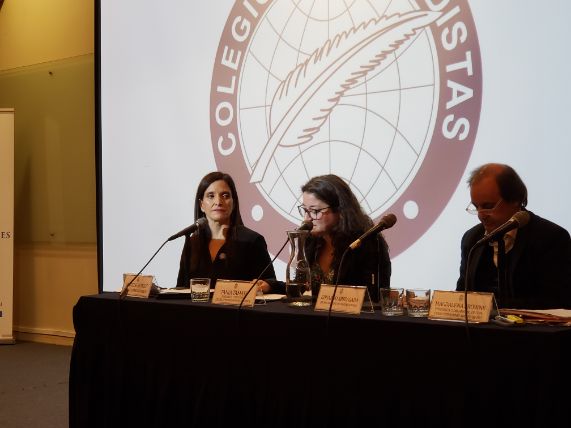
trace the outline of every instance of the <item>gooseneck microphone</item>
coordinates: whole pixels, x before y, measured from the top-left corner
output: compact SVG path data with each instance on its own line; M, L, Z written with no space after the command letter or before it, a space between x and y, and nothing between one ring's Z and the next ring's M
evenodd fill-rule
M246 298L255 286L260 280L262 276L273 263L276 259L282 252L289 241L289 238L288 238L270 262L269 262L256 279L248 291L242 299L238 308L238 312L241 309ZM313 227L313 221L305 221L295 230L300 231L311 231Z
M154 258L167 242L169 242L183 236L192 234L193 233L207 224L207 217L201 217L192 224L184 229L173 235L166 240L161 245L147 262L141 269L129 282L121 291L119 297L123 298L127 295L129 287L142 272L147 266Z
M380 232L385 229L391 228L397 222L397 218L394 214L390 213L382 217L380 221L374 226L361 235L357 240L350 244L349 249L353 250L359 247L363 241L369 237L370 235L374 235Z
M475 246L481 245L491 241L495 241L499 239L508 232L514 229L518 229L522 227L526 226L530 219L530 214L526 211L519 211L513 215L510 219L500 226L491 232L487 234L476 243Z
M201 217L192 224L184 229L173 235L167 239L167 242L171 241L183 236L192 234L193 233L201 227L205 226L207 223L207 218L205 217Z
M468 311L468 293L471 289L470 278L470 273L474 250L478 247L486 243L499 240L508 232L511 230L521 228L527 225L530 219L530 214L526 211L517 211L510 219L500 226L477 241L470 249L467 257L464 281L464 320L467 334L468 342L471 342L469 326ZM500 272L498 269L498 285L505 281L500 281Z
M340 273L343 263L348 252L359 247L363 241L372 235L376 235L383 230L392 227L396 223L397 219L396 215L390 213L383 216L379 222L360 236L360 237L348 246L344 251L340 260L336 275L335 285L329 307L326 326L326 334L328 334L329 328L329 321L331 314L334 301L338 287Z

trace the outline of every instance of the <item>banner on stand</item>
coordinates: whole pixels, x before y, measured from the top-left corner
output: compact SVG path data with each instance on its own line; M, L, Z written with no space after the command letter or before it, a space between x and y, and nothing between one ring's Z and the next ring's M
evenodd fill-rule
M13 332L13 262L14 196L14 109L0 109L0 343L14 343Z

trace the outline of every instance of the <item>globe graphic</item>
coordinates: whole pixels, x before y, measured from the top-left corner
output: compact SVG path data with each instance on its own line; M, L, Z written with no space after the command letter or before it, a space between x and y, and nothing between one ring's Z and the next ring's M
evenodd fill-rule
M308 141L294 145L278 145L273 152L262 179L257 183L258 189L272 207L292 222L298 223L300 219L296 206L301 203L301 186L311 177L323 174L336 174L348 182L364 209L374 219L388 210L413 180L427 152L434 129L438 103L438 66L431 31L426 28L413 35L374 69L343 94L324 122ZM414 2L402 0L336 0L313 2L293 2L289 0L276 0L271 3L254 30L251 41L244 55L238 90L238 120L242 152L247 166L252 172L272 134L271 111L277 89L290 72L338 34L349 31L370 20L419 9Z

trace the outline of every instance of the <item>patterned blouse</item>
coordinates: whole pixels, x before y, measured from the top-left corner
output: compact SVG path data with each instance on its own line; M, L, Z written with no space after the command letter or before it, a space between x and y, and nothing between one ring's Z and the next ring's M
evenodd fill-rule
M324 273L320 265L316 262L310 267L311 273L311 287L312 293L315 293L314 297L316 297L319 290L321 283L330 284L334 285L335 281L335 272L331 267L327 273Z

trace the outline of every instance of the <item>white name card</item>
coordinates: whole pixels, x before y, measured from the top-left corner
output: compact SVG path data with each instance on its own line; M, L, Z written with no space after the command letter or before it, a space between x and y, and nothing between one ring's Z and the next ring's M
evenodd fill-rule
M434 290L428 318L433 319L448 320L465 321L466 317L465 308L465 293L462 291L450 291ZM468 316L468 322L477 323L488 323L493 304L493 293L477 292L467 292Z
M355 314L360 314L367 288L362 286L338 285L332 305L331 304L332 297L336 286L328 284L321 284L315 307L315 311L329 311L330 307L332 312L337 312Z
M123 287L121 293L125 292L125 287L129 286L128 287L126 294L131 297L148 298L151 293L153 285L153 275L139 275L137 278L135 274L129 273L124 273L123 276Z
M232 305L240 306L253 307L256 297L257 291L257 287L252 287L252 281L217 280L212 301L213 304Z

